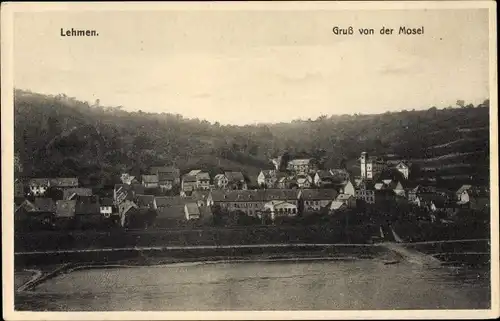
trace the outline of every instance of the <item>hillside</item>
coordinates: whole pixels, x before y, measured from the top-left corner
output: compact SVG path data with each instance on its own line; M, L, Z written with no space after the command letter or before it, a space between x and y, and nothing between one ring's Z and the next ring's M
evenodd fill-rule
M313 120L274 124L238 126L223 126L196 119L186 119L179 115L136 112L126 112L117 107L104 107L79 101L64 95L50 96L16 90L14 107L15 127L15 150L20 160L24 176L79 176L84 183L102 180L106 183L114 183L121 172L145 173L151 165L175 164L183 171L196 167L210 170L213 174L221 170L243 170L248 177L254 177L261 168L273 168L269 159L287 151L293 156L311 156L324 159L324 167L337 167L344 159L349 169L359 173L356 159L363 150L374 155L396 154L400 158L408 158L418 165L423 175L437 177L438 182L452 181L455 185L471 179L484 182L489 176L489 101L475 107L438 109L432 108L422 111L406 111L373 115L361 115L323 116Z

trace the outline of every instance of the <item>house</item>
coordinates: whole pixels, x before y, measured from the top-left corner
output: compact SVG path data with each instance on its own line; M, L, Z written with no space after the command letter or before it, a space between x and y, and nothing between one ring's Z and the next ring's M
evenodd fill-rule
M426 193L424 194L417 195L414 204L429 211L434 212L438 211L438 209L446 207L445 206L446 202L445 198L441 195L437 194Z
M100 201L100 214L107 218L111 217L112 214L113 216L113 206L114 208L113 200L110 198L102 198Z
M301 175L298 175L295 181L298 188L302 188L307 189L311 188L313 184L313 180L311 176L309 175L299 174Z
M279 156L276 158L271 159L271 161L274 166L276 171L279 171L280 170L280 166L282 161L282 156Z
M228 190L224 191L220 190L212 190L207 200L207 204L219 206L224 209L230 212L236 211L240 211L250 216L258 217L264 210L264 205L270 201L284 201L298 206L299 195L300 191L293 189L268 189L264 190Z
M193 202L189 202L184 205L184 211L186 220L189 220L200 219L201 215L197 203Z
M30 213L34 213L36 211L36 207L33 203L26 199L18 197L15 197L14 202L14 218L15 224L21 223L20 224L24 223L28 221L30 217ZM14 226L17 228L23 226L19 225L21 226Z
M161 172L157 174L158 176L158 180L159 188L163 191L168 191L173 189L173 188L176 184L177 179L174 173L165 172Z
M431 195L437 193L436 187L430 186L417 185L416 187L412 189L407 192L408 196L408 201L411 203L415 203L416 205L416 200L418 196L429 194Z
M142 183L145 188L158 188L159 186L159 180L158 175L142 175Z
M410 174L410 170L412 165L413 164L407 161L401 161L397 163L397 164L394 168L401 173L406 180L408 180Z
M215 186L222 189L236 189L245 190L247 189L247 185L245 181L244 176L242 172L228 171L223 174L217 174L214 179Z
M386 168L385 162L381 159L377 157L373 156L368 156L368 152L362 152L360 159L359 157L360 163L361 179L372 180Z
M462 188L458 191L462 190L459 196L459 199L457 203L460 207L465 208L469 208L475 210L484 210L489 208L490 204L490 200L489 193L486 188L478 187L480 186L472 186L462 189Z
M158 227L174 227L180 224L186 220L186 212L185 205L189 203L196 204L196 200L192 197L170 196L155 196L155 201L157 208L157 215L155 220L154 225Z
M346 194L354 196L356 196L356 192L354 186L350 180L349 180L344 183L344 184L340 186L340 189L339 189L342 194Z
M276 170L261 170L257 178L257 182L260 187L269 188L274 188L278 179Z
M47 178L34 178L30 180L28 184L29 188L29 194L35 196L43 196L47 191L50 186L50 180Z
M297 173L309 173L313 172L317 169L317 165L314 159L310 158L306 158L308 159L298 159L290 160L287 164L287 170Z
M339 194L335 200L335 201L340 202L341 202L346 205L347 208L351 209L356 207L356 198L353 196L349 194Z
M133 200L135 196L135 195L139 195L144 194L145 190L145 187L141 184L130 184L132 185L124 184L117 184L114 186L113 195L113 199L115 204L119 204L125 200Z
M299 213L298 212L297 204L294 204L284 201L273 200L268 202L264 204L264 208L263 211L270 214L272 220L274 221L276 217L289 216L295 216Z
M130 175L127 173L122 173L120 177L120 179L123 184L130 185L134 183L139 183L135 176Z
M123 227L128 226L129 218L138 213L138 206L133 201L129 200L123 200L122 202L118 203L118 213L120 216L120 225Z
M347 205L343 202L339 201L333 201L328 205L329 213L332 214L338 212L344 211L348 209Z
M159 174L169 174L162 177L166 177L174 179L173 180L173 185L179 185L180 183L180 171L178 168L171 166L155 166L151 167L149 172L152 174L157 174L155 175L162 176Z
M343 183L347 182L350 178L350 176L346 169L330 169L330 171L329 171L331 176L332 184L339 183Z
M303 212L309 212L318 211L328 206L329 203L336 199L337 195L338 195L338 191L334 189L311 189L309 190L301 190L299 196L300 199L303 206Z
M68 219L72 219L75 217L76 209L76 205L77 201L75 200L57 200L56 203L56 218Z
M201 170L191 170L191 171L184 176L184 177L189 179L191 181L193 176L195 180L195 184L194 189L201 190L209 190L210 188L210 176L208 172L204 172ZM184 180L183 178L183 182L184 184Z
M75 199L76 196L92 196L92 189L90 188L65 188L63 191L63 198L64 200L68 200Z
M368 204L374 204L375 202L375 189L374 185L371 181L363 180L358 183L358 184L355 188L355 196L356 198L365 202Z
M188 175L184 175L182 179L181 187L181 191L183 194L184 195L190 195L197 187L197 180L196 176Z
M208 201L208 197L210 193L210 191L208 190L197 190L192 193L190 197L197 203L199 207L207 207L211 206L207 203Z
M49 187L60 188L73 188L78 187L79 183L77 178L75 177L71 177L67 178L53 178L49 179Z
M56 210L56 204L52 199L48 198L42 198L38 197L34 199L35 211L33 212L39 212L55 214Z
M295 181L294 177L289 177L285 175L280 175L282 176L278 178L275 185L276 185L276 188L283 189L289 189L293 186L291 185L295 185Z
M140 209L147 209L156 210L157 208L156 200L155 196L151 195L136 195L134 199L135 203Z
M320 170L315 173L313 181L315 186L319 187L326 186L331 186L333 183L333 176L331 172L326 170Z
M455 192L456 200L459 201L461 200L462 193L472 188L472 185L471 185L465 184L467 185L463 185Z
M228 183L228 179L225 174L216 174L214 178L214 183L217 188L225 189Z

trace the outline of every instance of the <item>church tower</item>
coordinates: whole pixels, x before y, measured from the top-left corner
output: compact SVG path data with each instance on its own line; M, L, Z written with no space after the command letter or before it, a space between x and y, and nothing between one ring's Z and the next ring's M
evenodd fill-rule
M363 152L361 153L360 162L361 178L364 179L368 178L367 177L367 166L368 156L367 152Z

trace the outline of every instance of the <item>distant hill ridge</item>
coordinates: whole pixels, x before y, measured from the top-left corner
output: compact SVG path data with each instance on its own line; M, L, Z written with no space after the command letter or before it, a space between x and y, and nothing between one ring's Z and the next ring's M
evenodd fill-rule
M324 160L323 166L327 168L338 167L345 160L349 170L359 173L359 165L357 159L362 151L375 155L395 154L402 158L412 160L420 166L436 168L432 175L449 177L455 175L484 181L489 176L489 100L476 107L438 109L434 107L427 110L392 112L374 115L356 115L322 116L315 120L301 120L285 123L263 125L223 126L196 119L186 119L179 115L123 111L119 108L105 107L94 105L61 95L51 96L16 90L14 106L15 136L15 151L21 161L24 176L77 176L88 179L102 179L109 183L116 181L122 172L145 173L151 165L177 165L183 172L193 167L208 170L214 175L222 170L241 170L249 177L256 176L260 169L273 169L270 159L287 151L290 155L298 157L313 157Z

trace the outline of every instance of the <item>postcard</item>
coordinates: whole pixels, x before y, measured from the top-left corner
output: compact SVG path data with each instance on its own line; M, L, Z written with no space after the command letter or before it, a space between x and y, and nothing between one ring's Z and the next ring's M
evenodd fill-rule
M281 2L244 2L2 3L2 223L4 319L8 320L321 319L495 318L499 316L498 131L496 5L494 1Z

